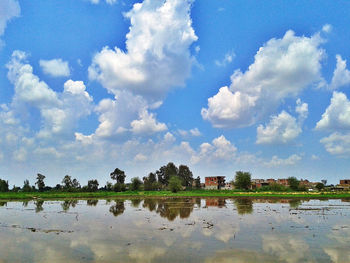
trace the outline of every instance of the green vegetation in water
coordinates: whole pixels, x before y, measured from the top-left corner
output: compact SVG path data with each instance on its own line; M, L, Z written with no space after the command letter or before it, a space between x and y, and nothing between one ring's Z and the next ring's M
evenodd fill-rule
M189 190L185 191L179 191L175 193L168 191L139 191L111 192L107 191L87 192L32 192L28 193L22 192L8 192L0 193L0 200L15 200L25 199L29 200L34 199L54 199L77 198L101 198L124 197L129 197L133 196L138 197L211 197L273 197L296 198L350 198L350 192L250 192L245 192L233 190Z

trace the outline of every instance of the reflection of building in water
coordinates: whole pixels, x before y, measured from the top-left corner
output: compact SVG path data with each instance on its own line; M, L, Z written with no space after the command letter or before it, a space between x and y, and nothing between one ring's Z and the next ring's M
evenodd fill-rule
M206 207L214 206L215 207L225 207L226 205L226 200L223 198L207 198L205 199L206 205Z
M225 187L225 176L215 176L211 177L205 177L205 189L209 189L214 190L221 189Z

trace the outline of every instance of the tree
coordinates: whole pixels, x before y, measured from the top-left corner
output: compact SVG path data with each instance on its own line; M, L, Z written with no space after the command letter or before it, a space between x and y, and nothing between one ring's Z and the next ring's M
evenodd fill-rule
M171 192L175 193L181 190L182 188L181 179L177 176L172 176L169 181L169 188Z
M249 172L237 171L236 170L235 181L235 187L239 189L249 189L249 188L251 185L251 174Z
M37 179L36 177L37 180L35 184L38 186L38 190L40 191L44 191L43 190L45 186L44 179L47 178L43 175L39 173L37 175Z
M143 177L144 186L144 190L148 191L151 190L155 190L159 189L159 185L157 181L156 174L152 173L149 173L149 175L145 177Z
M126 173L118 168L116 168L110 175L111 179L115 180L118 182L116 183L124 184L126 175L124 174Z
M194 178L195 184L196 189L200 189L201 187L200 177L198 176L195 180Z
M299 182L300 184L299 179L298 181L296 177L288 177L288 180L287 178L289 186L292 190L297 191L299 188Z
M107 191L111 191L113 188L113 184L112 183L107 181L106 184L105 188Z
M193 175L188 166L184 165L180 165L178 171L178 175L182 181L182 185L186 187L192 187L193 179Z
M70 190L72 189L73 185L72 181L71 176L67 175L63 178L62 183L65 190Z
M0 192L5 192L9 191L9 188L8 181L7 181L0 179Z
M130 186L132 191L135 191L140 190L141 184L142 186L142 181L137 177L131 179L131 184Z
M25 192L31 192L32 191L32 187L30 185L29 180L26 179L24 182L24 184L22 188L22 191Z
M81 186L77 179L74 178L72 181L72 186L74 189L78 189L82 187Z
M323 190L325 186L324 185L323 183L317 183L316 186L315 186L318 191L319 191Z
M91 192L94 192L98 190L98 188L99 184L97 180L96 179L94 180L90 180L88 181L87 190Z
M156 174L158 178L158 182L163 185L167 186L169 184L169 180L171 176L177 176L178 174L178 169L175 165L174 163L170 162L165 166L162 166L158 171L157 169Z

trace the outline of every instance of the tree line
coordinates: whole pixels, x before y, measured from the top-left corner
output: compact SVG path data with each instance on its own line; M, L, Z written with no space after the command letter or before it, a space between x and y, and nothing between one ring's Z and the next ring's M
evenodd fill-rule
M45 185L46 176L42 174L38 173L36 178L35 185L30 185L29 179L25 179L22 187L13 186L10 191L9 186L8 181L0 179L0 192L6 192L11 191L16 192L42 192L51 191L74 192L84 192L109 191L121 192L123 191L130 190L134 191L141 190L149 191L154 190L169 190L176 192L185 189L200 188L200 177L193 178L193 174L187 165L180 165L178 168L174 163L170 162L166 165L162 166L154 172L149 173L149 174L141 179L138 177L131 178L131 183L127 184L125 182L126 175L124 171L116 167L110 174L110 177L113 181L113 183L108 181L103 187L99 187L100 185L97 179L92 179L88 181L87 185L81 186L78 180L68 175L65 175L60 183L53 187Z

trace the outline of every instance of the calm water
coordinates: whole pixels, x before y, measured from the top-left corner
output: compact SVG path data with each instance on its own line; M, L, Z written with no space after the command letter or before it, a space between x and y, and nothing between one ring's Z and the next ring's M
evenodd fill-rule
M168 198L164 199L106 200L6 202L0 202L0 262L182 262L350 262L350 200L313 200L305 201L250 199L204 198Z

